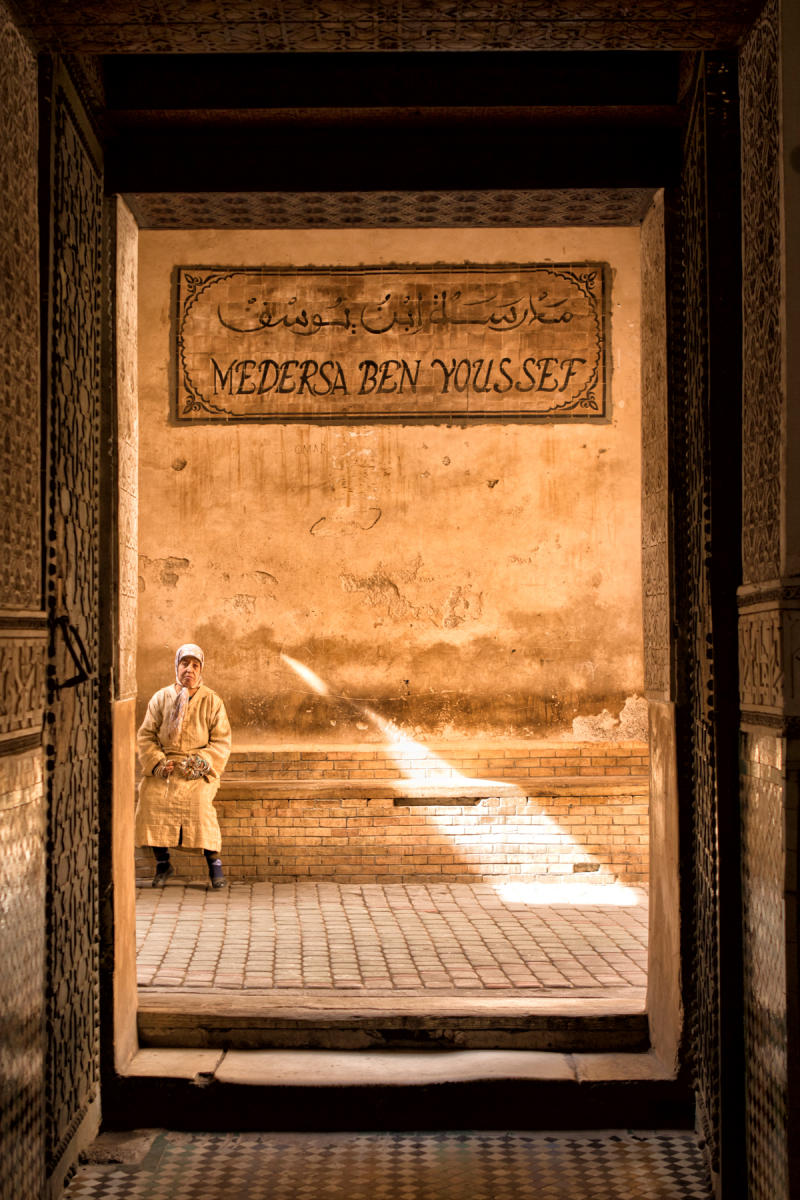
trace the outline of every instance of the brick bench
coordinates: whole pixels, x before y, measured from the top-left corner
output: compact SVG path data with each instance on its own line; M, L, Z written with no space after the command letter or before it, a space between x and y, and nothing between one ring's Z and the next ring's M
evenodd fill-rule
M473 882L505 879L545 882L580 876L582 881L642 883L648 878L648 804L647 747L637 743L614 746L612 753L592 743L564 748L550 744L536 748L526 742L524 763L518 746L514 754L501 753L498 747L484 748L483 757L444 746L434 759L422 755L417 765L403 762L404 777L383 748L237 750L223 779L216 803L223 839L224 862L230 879L310 880L352 883L412 880L423 882ZM172 854L180 876L203 880L205 868L200 852ZM147 877L152 870L150 857L141 853L139 874Z

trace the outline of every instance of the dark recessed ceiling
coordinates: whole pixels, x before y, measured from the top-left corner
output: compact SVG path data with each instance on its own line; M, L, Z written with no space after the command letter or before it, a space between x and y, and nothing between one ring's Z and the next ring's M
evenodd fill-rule
M677 96L680 55L673 52L498 52L448 53L411 51L403 53L141 55L132 53L103 58L107 106L112 110L256 109L390 109L395 110L472 108L567 107L596 106L629 107L673 105Z
M130 193L425 192L539 191L557 189L654 189L675 179L680 149L679 55L672 53L480 53L472 54L360 54L200 56L109 56L102 60L105 83L106 176L109 190Z

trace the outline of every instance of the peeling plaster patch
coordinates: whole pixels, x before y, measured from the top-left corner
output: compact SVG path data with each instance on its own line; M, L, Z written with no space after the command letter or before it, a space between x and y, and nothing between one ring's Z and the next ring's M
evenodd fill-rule
M255 609L255 596L243 593L235 594L230 600L234 608L249 615L254 613Z
M185 469L187 465L187 459L180 457L176 457L173 461L171 465L174 471L179 472Z
M275 576L268 572L261 570L257 570L252 573L260 582L265 585L269 582L278 585L279 581Z
M160 583L166 587L174 588L179 581L181 573L187 571L191 565L190 559L185 558L169 557L161 559L151 559L141 554L140 561L146 570L153 569L160 571Z
M598 715L574 718L572 725L574 738L579 741L648 741L648 703L644 697L634 695L626 698L618 719L605 709Z
M499 479L492 479L487 481L487 486L492 489L499 483Z
M442 623L445 628L455 628L462 624L469 619L479 619L482 614L482 593L474 593L469 586L465 587L458 586L452 589L445 602Z
M401 592L398 586L379 563L371 576L360 577L347 573L340 574L340 581L343 591L350 593L364 592L370 605L374 607L383 606L390 617L396 618L408 615L420 617L420 610L409 601Z
M394 575L405 585L418 585L431 583L433 579L421 575L422 559L419 554L408 569L390 573L380 562L370 576L358 576L348 573L341 573L339 577L343 591L351 593L364 592L370 606L382 608L388 617L396 620L407 617L429 621L437 628L454 629L468 621L476 621L482 616L483 593L475 593L470 585L452 587L441 606L431 603L415 604L396 582Z
M433 576L429 574L420 574L423 564L422 554L418 553L408 568L402 569L399 573L400 579L405 583L430 583L434 582Z

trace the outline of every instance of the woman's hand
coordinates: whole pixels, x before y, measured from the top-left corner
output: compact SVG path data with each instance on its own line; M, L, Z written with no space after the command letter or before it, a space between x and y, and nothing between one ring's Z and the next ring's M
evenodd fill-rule
M189 755L179 764L181 772L184 778L188 780L195 780L206 776L210 770L210 764L199 755Z
M165 779L169 779L169 778L173 772L175 764L171 761L165 759L158 763L153 769L152 774L157 777Z

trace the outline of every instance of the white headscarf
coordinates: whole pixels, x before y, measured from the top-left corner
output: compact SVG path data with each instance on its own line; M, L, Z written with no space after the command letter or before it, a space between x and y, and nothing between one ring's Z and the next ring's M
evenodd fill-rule
M201 671L204 664L204 654L201 648L195 644L188 643L180 647L176 654L175 663L176 679L179 690L171 711L167 720L164 732L167 741L176 743L179 739L183 722L190 697L189 691L181 685L177 677L178 668L182 659L190 656L199 659L201 666Z
M202 668L204 664L204 653L198 645L189 643L181 646L176 653L175 662L176 680L179 665L182 659L186 657L194 657L199 660Z

